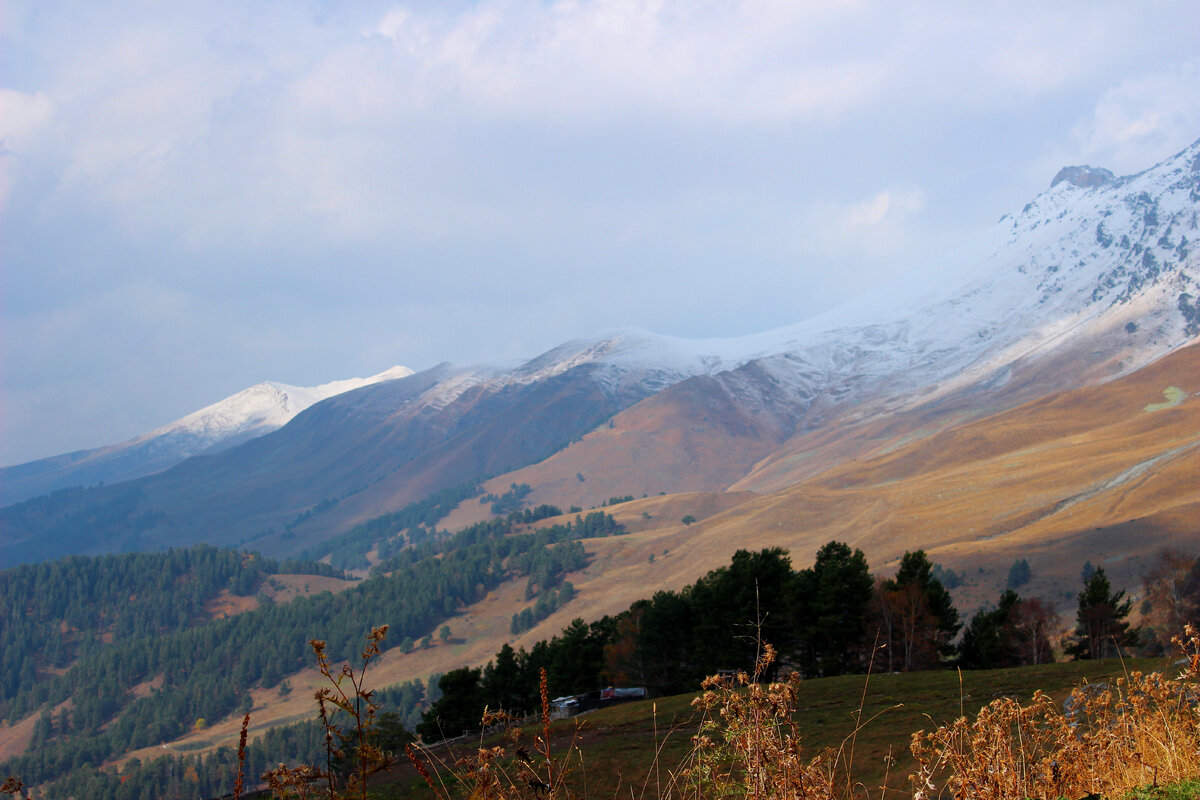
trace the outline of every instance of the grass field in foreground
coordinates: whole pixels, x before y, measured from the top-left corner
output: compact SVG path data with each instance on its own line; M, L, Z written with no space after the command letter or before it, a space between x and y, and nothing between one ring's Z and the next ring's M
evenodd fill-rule
M874 794L885 781L890 788L909 792L907 777L915 765L908 746L912 733L975 712L986 703L1005 695L1025 702L1039 688L1061 702L1073 687L1083 682L1097 683L1122 674L1126 670L1176 672L1171 658L1070 662L1009 669L961 672L947 670L901 674L843 676L805 681L800 685L797 722L808 754L827 748L837 749L853 731L861 702L863 722L875 717L858 732L852 752L847 742L845 756L852 759L853 778ZM622 797L655 798L688 755L700 716L690 705L695 693L621 705L553 723L552 744L555 753L563 753L575 742L579 757L570 760L573 772L567 784L581 800ZM381 798L420 798L431 793L406 761L390 775L376 778L374 796ZM479 741L463 743L436 753L448 764L480 747ZM536 732L529 727L522 733L528 746ZM487 746L506 743L499 736L482 741ZM885 765L889 755L895 760L890 769ZM442 778L451 780L447 770L442 769Z

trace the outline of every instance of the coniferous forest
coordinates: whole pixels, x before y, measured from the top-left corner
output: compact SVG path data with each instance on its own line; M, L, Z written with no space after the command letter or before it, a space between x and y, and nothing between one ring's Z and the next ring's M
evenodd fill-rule
M31 749L1 767L31 784L104 779L98 768L125 752L174 739L200 722L249 711L251 688L280 686L287 675L311 665L310 639L326 640L331 660L352 659L372 625L389 624L391 647L432 635L445 620L507 580L526 579L530 599L558 590L564 575L585 565L587 556L579 539L623 533L609 515L597 512L542 529L520 529L536 516L527 510L469 527L453 534L391 524L392 535L404 541L375 574L336 594L328 592L276 604L261 589L271 577L288 571L342 577L341 569L312 562L275 562L257 555L200 546L165 553L80 557L0 571L0 593L5 611L2 630L4 676L0 684L0 715L10 723L40 712ZM209 619L204 607L221 592L257 597L259 608L223 619ZM415 726L414 708L430 699L422 685L396 688L393 698L397 724ZM126 787L141 773L158 782L177 767L147 766L122 775ZM116 788L110 794L89 783L86 797L137 797L132 788ZM273 741L305 742L308 734L279 732ZM207 762L198 758L189 762L199 786Z

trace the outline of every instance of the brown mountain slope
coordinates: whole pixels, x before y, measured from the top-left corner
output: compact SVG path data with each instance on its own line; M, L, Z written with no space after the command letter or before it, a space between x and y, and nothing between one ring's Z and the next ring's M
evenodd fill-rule
M787 546L802 561L833 537L863 548L873 566L885 564L909 549L924 548L951 567L1000 571L1018 557L1028 557L1047 588L1071 595L1077 588L1079 566L1086 560L1108 564L1117 584L1136 585L1146 562L1161 545L1173 544L1195 548L1200 504L1200 346L1177 352L1134 374L1108 384L1061 393L894 448L882 447L872 456L842 464L784 490L754 500L696 526L693 536L747 544Z
M688 565L677 577L681 585L726 562L737 548L779 545L790 549L797 564L804 564L821 545L835 538L863 548L874 567L896 560L907 549L931 550L937 560L971 574L959 594L966 607L993 601L1017 557L1030 559L1037 577L1025 592L1052 595L1068 606L1077 591L1079 568L1085 561L1106 565L1118 584L1136 588L1149 560L1162 545L1192 546L1200 518L1200 346L1184 348L1127 377L1051 395L1002 411L1014 397L1002 391L943 396L939 403L875 417L864 409L842 409L823 428L800 431L781 447L782 424L758 426L752 414L709 401L721 393L713 379L691 380L616 415L612 423L535 466L509 473L489 483L489 490L502 491L512 481L533 485L532 501L590 507L611 496L650 494L650 499L620 506L622 517L646 512L651 520L627 519L634 529L681 536L677 552ZM710 519L708 512L661 513L641 504L655 500L656 486L694 482L702 489L716 488L766 449L771 452L732 489L781 482L787 475L800 476L771 494L729 492L736 499ZM487 510L470 502L452 519L465 525ZM642 595L672 583L654 581L643 589L635 577L619 581ZM702 521L686 530L678 521L683 513L691 513ZM714 461L705 468L696 463L701 452ZM1028 384L1015 376L1016 395Z
M1059 342L1053 337L1011 363L997 369L995 362L980 362L953 379L927 387L916 394L871 398L849 398L820 414L810 414L797 425L795 434L773 451L730 488L767 493L786 488L833 465L869 454L880 447L897 447L1029 403L1053 393L1112 381L1139 361L1135 340L1125 331L1123 318L1094 326L1090 336Z
M790 433L792 423L775 410L747 409L721 380L706 375L685 380L628 408L565 449L540 462L496 478L486 484L487 491L502 492L512 483L526 483L534 488L529 502L591 508L614 496L639 496L666 493L723 491L781 443Z
M874 421L854 447L871 451L769 495L738 492L653 496L614 507L611 511L631 528L631 536L586 543L596 557L584 574L572 578L580 595L564 613L589 619L614 612L660 588L678 588L726 562L737 548L788 547L797 566L806 565L820 546L834 538L864 549L872 566L884 569L907 549L926 548L937 561L962 572L966 580L955 596L964 613L996 600L1014 560L1027 557L1034 569L1034 580L1022 593L1047 596L1068 612L1079 589L1079 571L1085 560L1106 568L1117 584L1136 590L1148 563L1163 545L1195 548L1200 516L1200 348L1193 345L1119 380L1052 395L972 422L960 406L941 419L925 410ZM536 486L537 467L506 475L496 482L526 479L552 501L555 484ZM588 439L621 438L621 417L609 433L600 430L558 456L582 454ZM678 521L686 513L700 520L689 528ZM604 492L620 492L617 474ZM827 438L830 453L838 446L832 429ZM633 418L642 411L636 407L623 414ZM550 618L546 634L560 620Z

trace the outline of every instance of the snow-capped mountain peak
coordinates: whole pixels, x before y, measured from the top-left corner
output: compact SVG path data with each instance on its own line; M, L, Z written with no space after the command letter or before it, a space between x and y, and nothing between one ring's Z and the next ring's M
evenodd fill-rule
M278 429L298 414L316 403L339 394L386 381L407 377L413 373L408 367L397 366L366 378L352 378L310 387L301 387L270 381L257 384L170 423L122 443L3 468L0 472L0 504L5 504L66 487L132 479L164 470L193 455L216 452Z
M188 509L157 522L145 541L178 542L192 534L175 520L222 511L221 531L229 540L264 535L263 519L283 523L328 497L356 498L338 505L343 520L359 519L420 497L415 494L532 464L590 436L603 451L617 415L662 391L672 393L643 409L631 449L658 424L680 424L658 440L676 446L680 480L717 481L691 465L712 441L737 441L730 463L755 471L725 475L766 488L785 486L792 475L817 463L790 446L807 447L806 431L838 436L839 425L885 420L895 412L919 408L923 414L980 414L1132 372L1200 338L1200 257L1193 242L1200 238L1200 148L1200 142L1140 174L1113 179L1097 168L1069 170L1051 187L956 251L827 313L757 335L695 341L629 328L567 342L523 363L485 366L440 365L408 378L404 369L317 387L262 383L126 444L8 469L0 485L4 491L111 481L171 467L183 454L228 450L145 482L145 509ZM230 445L280 426L324 398L329 398L274 434L239 449ZM255 515L234 519L229 508L256 508ZM212 492L239 502L213 504ZM584 482L573 466L565 482Z
M241 440L248 438L247 434L259 435L281 427L298 414L321 400L366 386L411 375L414 371L404 366L395 366L383 372L364 378L343 379L311 387L301 387L270 381L257 384L173 422L135 438L131 443L143 442L167 436L193 437L198 451L235 437Z

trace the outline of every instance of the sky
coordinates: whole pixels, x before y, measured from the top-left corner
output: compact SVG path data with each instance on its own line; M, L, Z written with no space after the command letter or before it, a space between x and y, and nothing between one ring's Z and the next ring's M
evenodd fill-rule
M951 250L1045 190L1061 165L1086 163L1130 174L1169 157L1200 137L1200 3L1181 2L810 2L806 0L497 0L428 2L0 0L0 465L123 441L266 379L304 386L405 366L506 361L531 357L563 341L630 325L684 337L735 336L795 323Z

